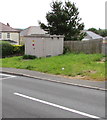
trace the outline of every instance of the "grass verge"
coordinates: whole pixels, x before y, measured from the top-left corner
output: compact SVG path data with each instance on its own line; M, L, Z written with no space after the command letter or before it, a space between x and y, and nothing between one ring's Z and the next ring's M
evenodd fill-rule
M25 69L37 71L58 75L68 76L71 77L75 77L79 78L92 80L103 81L105 80L105 63L107 63L107 61L103 62L101 61L104 57L103 55L99 54L67 54L59 56L58 56L47 58L40 58L32 60L26 60L22 59L22 56L6 58L0 59L0 63L2 60L2 66L0 67L8 67L12 68Z

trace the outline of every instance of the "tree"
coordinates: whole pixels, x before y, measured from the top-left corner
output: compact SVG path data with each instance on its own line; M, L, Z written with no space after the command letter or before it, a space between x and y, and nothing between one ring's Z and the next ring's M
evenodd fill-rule
M46 18L48 23L46 26L44 23L39 22L41 28L45 30L45 31L49 31L47 32L52 35L54 34L59 35L63 35L65 36L65 40L80 40L84 37L84 33L80 32L84 29L84 25L85 24L81 23L80 24L81 18L79 18L79 15L78 8L76 8L75 4L70 2L71 1L65 2L64 6L63 4L60 0L60 2L56 1L51 3L51 12L49 12L46 14Z
M107 29L102 29L98 28L100 29L93 28L89 28L88 30L100 35L100 36L105 37L107 36Z
M95 28L89 28L88 31L91 31L97 34L98 34L98 30Z
M100 29L99 27L98 34L101 35L103 37L107 37L107 29Z

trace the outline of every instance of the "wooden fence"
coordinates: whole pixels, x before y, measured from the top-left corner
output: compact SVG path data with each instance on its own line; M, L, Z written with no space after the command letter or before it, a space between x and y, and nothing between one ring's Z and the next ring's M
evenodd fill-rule
M97 38L96 40L92 40L82 41L65 41L64 43L64 47L70 51L70 52L75 53L82 53L80 52L85 53L89 53L87 54L96 53L102 53L102 41L104 40L100 39L98 40Z

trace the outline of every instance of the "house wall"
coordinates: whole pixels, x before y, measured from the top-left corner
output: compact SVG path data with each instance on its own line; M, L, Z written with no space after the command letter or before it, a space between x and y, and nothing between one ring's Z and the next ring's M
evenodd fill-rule
M24 36L20 36L20 44L23 45L25 44L25 41Z
M26 37L24 38L25 42L25 54L30 55L34 55L38 57L44 57L51 56L55 56L59 55L63 53L63 38L58 38L60 39L56 38L53 38L53 39L50 37L47 38L43 37ZM31 45L34 43L34 46Z
M8 32L9 33L10 33L10 38L11 39L7 38L7 32L6 32L2 32L1 37L2 35L2 40L9 40L7 39L12 40L16 42L17 42L18 45L19 43L20 37L19 33L14 32Z

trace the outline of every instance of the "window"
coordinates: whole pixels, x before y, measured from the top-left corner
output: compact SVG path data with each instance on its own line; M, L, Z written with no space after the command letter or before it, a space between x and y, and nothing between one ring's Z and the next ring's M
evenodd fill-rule
M10 39L10 33L7 33L7 38Z
M2 33L0 33L0 39L2 39Z

